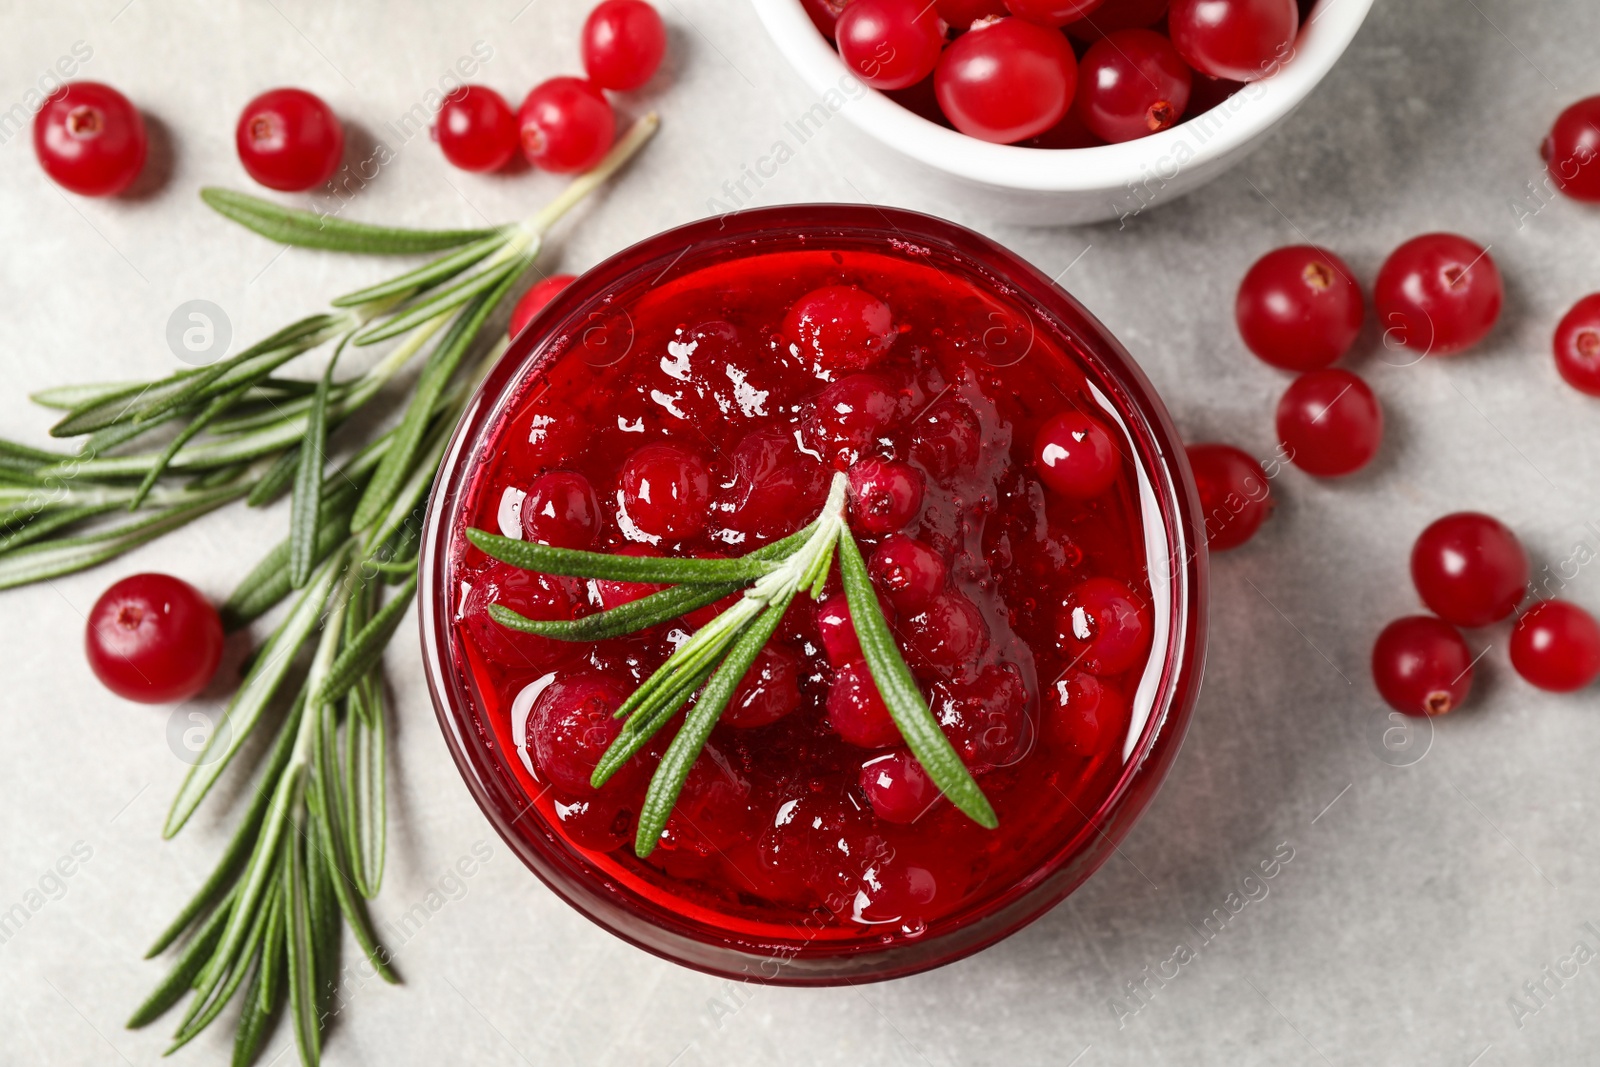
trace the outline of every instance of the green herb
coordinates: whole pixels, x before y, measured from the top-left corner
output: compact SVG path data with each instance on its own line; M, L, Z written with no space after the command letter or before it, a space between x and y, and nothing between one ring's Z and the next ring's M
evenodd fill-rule
M658 127L653 114L633 125L596 169L580 176L550 205L521 223L487 229L431 231L374 226L290 209L241 193L207 188L202 199L226 217L282 244L363 254L445 253L432 261L334 301L335 310L307 316L223 361L149 381L67 386L35 394L36 403L60 413L51 435L78 440L75 454L0 441L0 589L51 578L104 562L235 500L261 506L292 490L289 533L240 583L222 611L230 628L244 626L289 599L288 610L250 660L243 680L173 801L162 835L177 834L241 754L266 749L242 818L212 872L151 947L151 957L182 943L171 971L127 1022L144 1027L192 994L173 1038L172 1050L195 1038L244 990L234 1049L235 1067L253 1062L283 1014L291 1018L302 1063L317 1064L335 982L338 938L346 925L379 975L398 980L365 908L382 883L386 835L385 784L386 719L380 671L383 651L410 609L417 583L415 559L425 499L450 435L478 378L503 354L510 339L488 328L553 224L630 159ZM353 416L396 384L422 358L397 425L379 433ZM315 381L279 376L285 364L337 339L337 349ZM391 338L400 339L361 373L341 381L334 376L361 353ZM347 424L354 454L336 469L327 464ZM266 747L248 743L263 729L275 734Z
M524 569L571 577L670 583L668 588L637 601L573 621L531 621L497 604L489 607L491 617L505 627L561 640L588 641L637 632L724 598L749 583L740 599L687 639L617 710L623 729L596 766L591 785L598 789L648 742L692 696L696 700L653 775L639 817L634 850L641 859L653 852L690 771L717 721L792 601L803 593L819 599L837 553L848 603L871 677L907 745L940 789L962 812L987 829L998 825L993 809L938 726L894 640L845 517L847 478L836 473L820 516L797 533L735 560L637 557L558 549L469 529L467 539L491 557Z

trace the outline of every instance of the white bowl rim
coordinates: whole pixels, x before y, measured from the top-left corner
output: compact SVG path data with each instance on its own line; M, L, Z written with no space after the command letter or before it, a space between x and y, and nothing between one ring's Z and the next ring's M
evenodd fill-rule
M1222 120L1207 123L1190 120L1150 136L1123 143L1079 149L1040 149L988 143L956 132L921 117L859 82L811 21L799 0L753 0L755 8L778 48L825 103L833 92L848 101L832 108L867 135L929 167L981 185L1044 192L1094 192L1173 177L1172 172L1232 154L1290 113L1334 66L1364 21L1375 0L1320 0L1300 32L1293 55L1270 76L1251 83L1205 115L1216 116L1227 110Z

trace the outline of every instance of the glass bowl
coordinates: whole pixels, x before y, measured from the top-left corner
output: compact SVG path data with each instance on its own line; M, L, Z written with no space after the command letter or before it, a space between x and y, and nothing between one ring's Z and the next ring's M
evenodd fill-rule
M1058 903L1108 858L1154 795L1178 750L1199 689L1205 648L1207 560L1198 503L1185 452L1160 399L1124 348L1066 292L1021 257L969 230L930 216L869 206L795 205L748 211L696 222L649 238L605 260L568 287L519 335L479 388L454 434L430 497L422 544L419 603L425 668L439 723L467 787L505 842L547 886L601 927L657 955L709 973L775 984L823 985L903 976L957 960L1013 933ZM1103 415L1120 430L1135 472L1154 625L1153 648L1134 695L1132 723L1102 803L1018 877L930 921L912 936L841 932L825 922L757 925L722 920L714 910L624 876L566 841L529 797L511 726L490 720L473 684L455 624L454 564L465 543L456 523L511 411L559 365L563 376L588 372L564 361L580 357L596 369L643 356L634 351L629 301L699 272L768 253L818 249L841 253L870 252L914 260L995 296L1020 317L993 339L1001 347L996 366L1039 352L1059 352L1080 371Z

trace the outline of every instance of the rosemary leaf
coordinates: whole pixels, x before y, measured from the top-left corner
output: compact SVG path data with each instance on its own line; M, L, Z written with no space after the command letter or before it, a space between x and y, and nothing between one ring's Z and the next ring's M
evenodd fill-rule
M129 420L143 405L152 405L183 390L189 380L197 371L185 370L156 381L132 384L124 389L99 396L71 409L49 431L51 436L60 438L78 436Z
M35 404L49 409L67 411L93 403L112 395L125 393L129 390L141 387L143 383L131 381L120 382L90 383L52 387L30 394L30 398Z
M354 639L341 650L313 699L317 702L333 702L345 696L358 679L378 663L395 631L408 613L417 585L417 579L414 571L411 578L373 617Z
M169 1055L186 1044L206 1028L225 1007L242 983L245 975L255 969L265 936L272 924L272 918L281 905L281 890L276 882L269 890L241 950L229 969L226 978L197 988L190 1008L164 1055Z
M654 850L689 773L718 719L757 657L775 632L795 594L791 592L767 606L758 617L741 632L704 686L653 775L639 814L635 842L635 854L643 860Z
M366 329L356 335L355 342L358 346L369 345L406 332L430 320L446 314L486 292L498 290L502 293L531 261L531 257L517 256L503 262L492 264L476 274L442 290L422 302L387 320ZM499 302L497 295L490 304Z
M275 501L283 492L291 487L298 472L300 461L300 444L295 444L281 453L247 496L246 501L248 507L263 507Z
M20 548L68 526L122 508L122 504L115 502L107 502L99 504L64 508L45 513L41 511L33 520L0 537L0 554Z
M302 1064L313 1067L320 1062L320 1021L317 1009L316 964L304 852L304 829L298 817L287 841L289 862L284 865L283 882L287 905L286 915L287 971L290 1011L293 1019L296 1042Z
M173 968L152 993L138 1006L125 1024L127 1029L139 1029L153 1021L168 1010L192 988L195 978L206 964L220 939L237 900L237 887L221 901L180 954Z
M249 386L239 386L231 392L215 398L197 415L169 442L149 469L136 489L127 509L134 512L140 507L172 459L185 444L204 429L213 419L233 405Z
M296 246L362 254L409 254L445 250L499 233L497 229L429 230L372 225L285 207L254 196L216 187L206 187L200 193L203 201L222 215L278 243Z
M492 557L522 569L553 575L636 582L693 583L722 583L751 581L771 572L780 566L769 557L755 558L749 555L733 559L654 557L600 553L560 548L505 537L471 528L467 533L468 541Z
M307 414L307 432L298 449L299 459L291 501L289 578L292 588L303 588L309 581L317 558L316 545L319 528L321 491L324 483L323 468L327 442L327 405L335 367L349 337L348 333L334 351L321 378Z
M634 633L682 616L739 591L739 584L721 585L686 585L674 586L629 603L574 620L531 620L499 604L491 604L488 609L490 617L499 624L508 628L557 640L573 642L590 642Z
M271 549L239 584L222 607L221 613L225 628L230 631L239 629L263 615L292 591L289 575L290 540L286 538ZM315 563L319 563L348 538L349 518L357 498L356 490L351 486L327 493L322 500L313 553Z
M900 652L873 590L864 559L847 527L839 535L838 555L845 594L862 652L877 689L907 745L933 781L961 812L983 827L993 829L999 824L991 805L943 733L916 684Z
M315 814L313 836L308 847L320 848L330 866L331 886L337 899L338 908L350 926L353 935L377 974L392 985L400 980L389 964L389 953L380 945L361 897L352 893L344 873L348 867L339 845L340 837L330 817L331 811L327 795L319 789L310 804Z
M381 702L372 694L378 676L370 670L350 693L351 712L347 717L345 744L344 795L346 807L344 819L346 853L349 858L349 870L356 887L363 897L370 899L376 895L381 885L386 846L386 796L385 775L386 725Z
M490 236L461 248L455 252L384 282L337 297L329 302L336 307L352 307L398 297L404 297L429 288L457 274L488 256L505 244L507 234L497 231Z
M280 954L283 907L279 906L273 913L273 922L268 926L259 960L245 993L241 1014L236 1031L231 1063L232 1067L249 1067L255 1060L265 1039L270 1031L276 1007L265 999L265 984L273 959Z

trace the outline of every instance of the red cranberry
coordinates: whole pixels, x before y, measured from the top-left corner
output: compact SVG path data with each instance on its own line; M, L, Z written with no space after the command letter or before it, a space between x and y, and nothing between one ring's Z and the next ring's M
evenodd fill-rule
M769 645L761 651L720 717L720 722L739 729L755 728L773 723L795 711L801 701L798 687L799 661L794 653L778 645Z
M1256 81L1273 73L1292 56L1299 27L1299 14L1295 0L1173 0L1168 13L1169 35L1180 54L1192 68L1210 77L1242 82Z
M518 667L539 665L562 651L562 643L501 626L488 613L489 606L497 603L531 620L563 620L572 618L572 604L566 589L559 578L527 571L499 562L493 562L468 580L460 611L463 622L487 657L503 666Z
M1153 27L1166 14L1169 0L1110 0L1080 20L1068 24L1064 30L1075 39L1092 43L1120 30Z
M528 541L560 548L586 550L592 546L601 526L602 518L599 501L592 486L584 475L573 471L556 470L547 472L534 480L521 506L521 519L524 536Z
M513 309L508 332L513 337L517 336L555 297L575 280L575 276L568 274L555 274L547 277L530 287L517 302Z
M987 667L971 682L938 682L933 686L929 699L930 708L952 746L973 773L981 773L1012 764L1024 756L1033 738L1028 715L1028 692L1015 667L1008 665Z
M1191 73L1167 37L1147 29L1130 29L1114 32L1090 47L1079 65L1075 109L1087 128L1102 139L1114 143L1129 141L1172 127L1184 115L1190 93Z
M764 874L785 897L804 899L810 893L824 895L842 911L850 899L846 893L883 850L883 842L871 833L871 819L854 796L829 782L800 783L776 807L770 824L756 846Z
M1564 380L1573 387L1591 396L1600 396L1600 293L1594 293L1578 301L1562 319L1555 333L1554 348L1557 367Z
M750 838L757 830L758 815L751 807L752 785L712 743L707 743L690 769L668 821L662 843L667 848L689 850L703 855L722 851Z
M1100 8L1104 0L1005 0L1005 5L1012 14L1041 26L1058 27L1085 17Z
M972 471L979 458L981 446L981 431L977 418L966 404L951 399L937 403L916 418L912 425L910 449L911 458L922 466L935 481L947 484Z
M1058 613L1058 646L1074 665L1097 676L1119 674L1142 664L1150 650L1153 626L1149 605L1125 583L1116 579L1097 577L1082 581L1068 593Z
M1089 499L1103 494L1115 484L1121 469L1120 457L1110 433L1100 421L1074 409L1053 417L1042 425L1035 438L1034 455L1041 480L1053 491L1075 499Z
M326 183L339 168L344 146L344 131L338 118L322 99L299 88L279 88L262 94L246 104L236 128L236 147L242 163L252 178L264 186L281 191L303 191Z
M920 472L905 463L864 458L850 467L849 474L851 519L858 530L869 534L884 534L896 531L911 523L920 512L923 494L923 481Z
M959 593L947 592L936 595L926 608L903 623L900 632L912 660L921 667L943 674L966 671L974 666L988 646L990 636L984 618L975 603Z
M969 136L995 143L1013 143L1041 134L1058 124L1071 106L1076 87L1077 62L1069 42L1061 32L1018 18L1005 18L976 27L956 39L945 50L935 71L935 88L940 106L957 130Z
M850 0L801 0L802 5L818 31L831 41L835 38L837 20Z
M865 663L859 660L835 668L826 703L827 718L832 729L846 742L864 748L880 748L899 743L901 735L888 710Z
M861 766L860 786L877 817L887 823L912 824L942 796L939 789L909 750L903 748L870 759Z
M1359 284L1343 260L1329 252L1306 244L1276 249L1259 259L1243 277L1234 309L1241 336L1251 351L1268 364L1287 370L1306 371L1328 366L1347 352L1358 335L1364 315L1364 302Z
M846 376L826 387L816 396L801 431L809 447L821 453L825 460L841 470L846 469L860 457L871 452L893 424L899 404L887 381L876 374L859 373Z
M1509 616L1522 601L1529 577L1529 560L1515 534L1501 522L1483 513L1463 512L1445 516L1430 524L1419 536L1413 548L1410 563L1412 578L1425 605L1445 621L1461 627L1482 627Z
M864 369L879 361L888 350L897 335L889 305L869 292L853 286L833 285L809 292L791 305L784 322L784 333L813 372L820 376Z
M530 744L538 770L558 789L575 796L594 795L591 778L602 756L621 731L622 721L612 716L628 694L619 679L596 673L584 673L556 679L539 695L528 722ZM611 787L616 781L615 776L602 792L614 795Z
M693 537L705 527L708 516L710 482L708 469L703 459L695 453L670 444L653 444L637 449L624 463L619 478L619 510L644 535L677 541Z
M944 587L947 573L943 557L935 550L924 543L901 534L891 534L880 543L869 563L869 574L875 586L883 590L896 609L904 613L915 613L925 608Z
M587 789L588 795L575 800L554 799L553 806L557 823L562 833L574 844L587 850L604 853L615 851L629 841L633 834L634 812L608 797L604 798Z
M1453 626L1432 616L1410 616L1391 622L1379 635L1372 654L1372 671L1378 690L1388 704L1400 712L1415 716L1442 715L1459 706L1467 697L1472 681L1472 657L1467 645Z
M615 130L614 114L602 91L585 79L559 75L540 83L525 98L517 117L521 147L526 158L531 164L556 173L568 173L587 170L599 163L611 146Z
M933 72L944 43L943 32L932 3L921 0L852 0L837 19L834 36L841 59L867 84L881 90L902 89L916 84Z
M1557 692L1570 692L1587 687L1600 675L1600 625L1587 611L1566 601L1546 600L1533 606L1519 618L1510 638L1510 657L1514 668L1526 680L1540 689Z
M502 96L493 89L479 85L468 85L455 90L445 100L435 121L434 134L447 161L458 168L471 172L489 172L503 167L516 152L518 145L518 130L515 116Z
M1575 103L1562 112L1541 147L1541 152L1555 186L1569 196L1582 201L1600 201L1600 96L1591 96Z
M1277 431L1290 459L1297 466L1311 474L1326 477L1350 474L1367 465L1377 453L1382 437L1383 413L1369 385L1352 373L1335 367L1302 375L1291 384L1279 402L1276 417Z
M861 660L862 653L845 594L838 591L817 602L815 615L820 638L830 663L836 666L842 666ZM895 613L882 594L878 593L880 606L891 629L894 627Z
M938 877L928 866L903 862L886 847L884 857L865 869L859 884L849 901L848 913L852 922L870 926L895 925L900 931L921 933L927 926L923 918L938 897L940 889Z
M603 0L589 13L582 31L582 59L588 77L596 86L617 91L634 91L647 83L659 67L664 56L667 42L665 28L656 9L644 0Z
M141 114L125 96L108 85L87 81L70 83L55 90L35 115L33 129L34 150L42 168L59 186L83 196L112 196L125 190L141 172L147 157L148 137Z
M1251 539L1273 511L1273 502L1267 477L1260 464L1242 450L1226 444L1202 444L1187 447L1187 452L1196 480L1209 548L1215 551L1224 551L1239 547Z
M1109 681L1081 671L1073 671L1053 685L1054 695L1048 718L1048 735L1055 744L1081 758L1090 758L1120 749L1126 737L1131 719L1131 710L1128 700L1118 687Z
M935 8L939 16L954 30L963 31L971 28L975 22L986 19L1003 17L1008 13L1004 0L935 0Z
M1503 302L1503 283L1495 263L1485 248L1466 238L1448 233L1431 233L1414 238L1398 247L1382 265L1374 287L1374 301L1386 339L1428 355L1451 355L1472 347L1487 335L1498 320Z
M160 573L139 573L117 581L98 598L88 615L84 646L92 672L109 690L126 699L144 703L169 703L191 699L203 690L217 670L223 648L223 628L217 611L196 588L180 579Z
M740 441L729 457L733 476L731 489L719 508L724 514L724 525L761 541L790 534L812 519L820 510L827 493L827 474L822 464L802 451L792 436L776 428L753 432Z
M610 610L661 591L665 586L658 584L599 579L593 582L602 610ZM619 555L659 558L663 553L649 545L631 544L619 549Z

